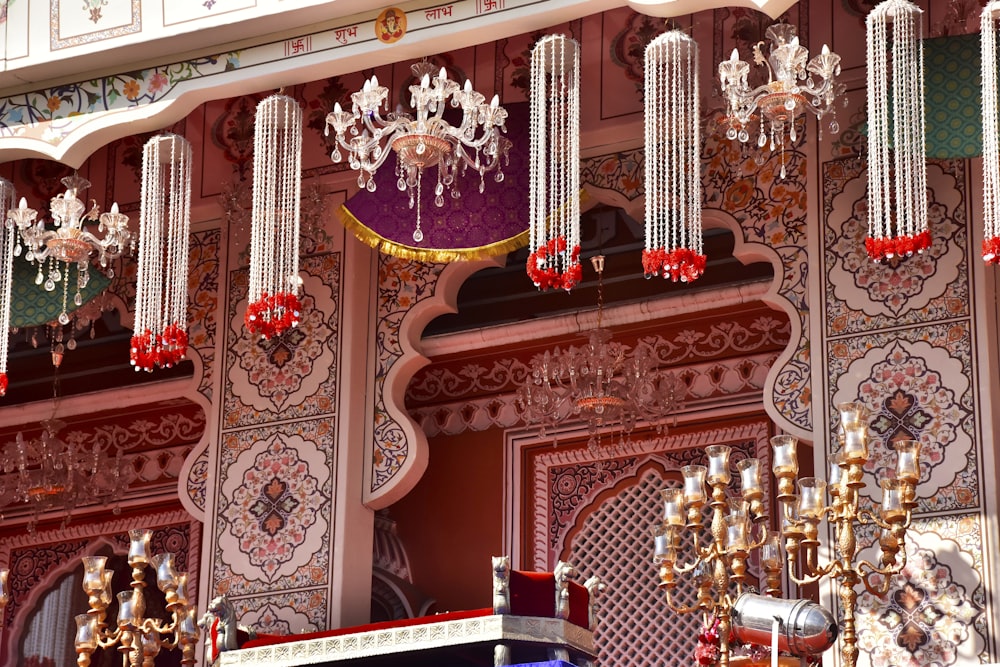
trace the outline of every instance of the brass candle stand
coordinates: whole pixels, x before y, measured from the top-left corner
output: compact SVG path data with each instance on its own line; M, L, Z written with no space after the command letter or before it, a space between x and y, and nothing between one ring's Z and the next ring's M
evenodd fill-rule
M768 594L779 595L782 566L778 534L767 530L768 518L762 501L764 493L760 481L760 461L754 457L737 462L741 483L739 496L729 496L731 477L729 464L730 448L724 444L707 447L708 466L690 465L682 467L684 488L665 489L661 492L664 504L664 521L654 529L655 562L659 567L659 587L663 589L669 609L680 614L702 613L706 619L712 616L718 619L719 665L726 667L730 664L731 615L736 598L743 591L747 576L746 561L753 550L760 549L762 566L766 573ZM697 583L697 598L693 605L682 605L674 598L679 577L693 576ZM706 547L702 543L703 525L702 508L707 503L711 509L710 540ZM693 560L682 562L683 538L689 534ZM706 480L710 490L710 496L706 494ZM735 596L729 589L735 584Z
M89 612L76 616L77 627L75 643L78 667L88 667L93 652L97 649L117 646L122 656L122 667L153 667L155 659L161 650L180 649L182 656L181 665L194 665L198 635L195 606L188 599L186 573L178 574L174 568L174 554L167 553L149 556L151 531L142 529L129 530L130 544L127 561L132 570L131 589L117 593L118 618L114 628L107 625L107 611L112 599L112 571L105 568L107 558L100 556L84 557L83 589L88 596ZM164 593L169 620L146 618L145 578L147 566L151 566L155 574L157 586Z
M841 654L845 667L855 667L858 655L855 615L858 583L871 593L880 597L887 594L892 575L897 574L906 565L905 534L911 522L911 512L915 505L915 487L919 480L919 442L911 440L896 441L897 461L895 479L881 479L882 501L877 513L861 506L859 492L864 485L862 468L868 460L868 410L858 402L839 405L840 418L837 437L839 449L831 460L831 474L828 482L814 477L806 477L796 480L798 469L795 438L786 434L771 438L773 452L772 469L778 481L778 499L781 509L781 532L784 537L790 578L797 584L812 584L826 577L839 582L839 595L843 614L841 632ZM878 565L858 558L859 549L855 526L873 526L880 530L879 539L880 555ZM819 526L825 517L834 531L833 547L836 556L823 565L819 563ZM829 505L826 501L827 490L831 501Z

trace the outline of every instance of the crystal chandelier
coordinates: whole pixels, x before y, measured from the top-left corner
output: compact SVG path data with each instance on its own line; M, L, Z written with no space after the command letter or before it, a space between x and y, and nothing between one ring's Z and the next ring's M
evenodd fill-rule
M196 619L196 601L189 599L188 588L189 574L175 571L175 553L150 554L151 531L143 529L129 530L130 544L127 561L132 570L131 588L114 595L112 588L112 571L106 569L106 556L84 557L83 589L88 597L89 611L76 616L75 649L78 655L78 667L88 667L93 652L99 648L107 649L117 646L122 656L122 665L152 667L161 650L180 650L180 664L189 666L195 663L195 649L199 635ZM169 619L146 618L146 567L153 569L157 586L164 595ZM117 600L118 610L117 621L109 626L107 622L107 610L113 600Z
M16 229L14 224L10 219L6 219L0 227L0 397L5 396L8 387L7 364L9 347L12 285L14 250L16 243ZM7 210L12 206L15 195L13 184L7 180L0 177L0 210Z
M620 427L623 433L629 433L638 422L644 421L663 426L663 420L682 404L686 391L685 383L672 373L659 370L656 359L647 347L630 348L612 340L611 331L602 328L604 256L598 255L590 258L598 275L598 296L597 327L586 333L587 342L583 345L547 351L532 358L526 383L518 389L516 400L521 415L526 423L539 425L541 434L571 419L581 419L587 423L591 446L597 446L599 432L605 427Z
M446 189L452 198L460 198L460 191L453 183L470 167L480 175L480 193L485 190L485 173L496 171L494 178L498 183L503 181L502 163L507 159L511 143L500 133L506 132L507 111L501 106L497 95L487 104L483 95L473 90L470 81L466 80L464 87L449 79L443 66L434 77L435 66L425 60L411 65L411 71L419 83L409 87L412 115L401 111L389 112L383 117L380 110L388 107L388 87L380 86L376 76L365 82L362 90L351 95L352 109L347 113L338 102L326 118L326 134L333 126L336 144L330 158L337 164L344 158L341 148L346 151L349 166L358 172L358 187L374 192L376 188L374 174L393 151L397 156L397 189L408 194L410 208L416 208L416 221L412 239L417 244L422 242L421 200L422 178L428 168L437 166L437 180L434 190L435 206L442 207ZM463 110L459 126L452 126L443 115L450 100L450 106Z
M71 264L77 267L76 291L73 300L76 307L83 304L82 290L88 284L91 259L96 258L102 270L113 278L114 270L108 264L128 251L131 235L128 229L128 216L119 213L117 203L113 204L110 211L100 214L95 201L87 214L85 203L78 198L80 192L90 187L91 182L75 173L60 180L67 190L50 200L50 214L53 220L53 229L46 229L44 220L36 221L39 212L28 207L25 199L21 198L18 207L8 211L8 220L13 221L20 233L20 238L14 249L14 256L21 256L22 244L26 247L25 260L37 265L38 271L35 282L49 291L54 291L58 282L63 284L63 302L59 322L64 325L69 322L67 306ZM98 222L98 233L104 234L100 237L88 229L84 224Z
M302 112L298 102L290 97L278 94L261 100L256 111L254 137L253 181L248 302L245 319L248 330L266 339L277 336L298 325L301 308L299 294L302 282L299 272Z
M982 254L987 263L1000 263L1000 197L1000 112L998 108L998 77L997 18L1000 14L1000 0L990 0L983 9L981 15L981 54L983 149L983 165L984 235Z
M92 443L75 440L66 441L58 435L66 424L54 417L41 422L42 432L39 438L30 440L18 432L15 443L6 443L3 455L3 475L0 479L0 506L6 512L27 510L31 516L28 526L29 532L33 531L41 514L53 512L63 515L63 525L67 524L76 508L83 505L117 503L122 497L133 476L129 473L120 449L112 454L108 444L95 439Z
M168 368L184 359L187 347L187 286L190 218L190 167L192 152L190 143L180 136L170 134L154 136L144 146L139 228L140 227L134 332L130 350L131 364L138 370L151 371L154 366Z
M580 282L582 271L580 263L579 139L580 131L580 48L577 42L562 35L548 35L539 40L532 50L531 58L529 200L530 204L530 227L529 254L526 265L527 274L538 289L559 288L569 290Z
M887 0L874 8L866 18L867 58L868 178L868 236L865 241L866 253L875 261L909 256L930 248L931 240L927 218L925 146L923 36L922 9L906 0Z
M830 113L829 129L833 133L840 132L832 103L846 88L836 80L841 70L840 57L824 45L821 54L810 59L808 50L799 44L795 26L779 22L769 27L765 33L772 46L766 58L762 52L763 41L753 46L754 62L768 67L768 83L752 89L748 82L750 65L741 59L735 48L729 60L721 62L718 67L722 93L727 99L726 137L747 143L755 116L759 124L758 147L781 148L781 178L786 176L784 151L786 139L794 144L798 139L797 118L808 110L820 120Z
M702 211L701 191L700 122L698 83L698 51L696 42L680 30L674 30L661 35L650 42L645 51L645 248L642 255L643 273L648 277L661 275L674 281L690 282L701 276L705 269L706 257L703 253L701 217Z

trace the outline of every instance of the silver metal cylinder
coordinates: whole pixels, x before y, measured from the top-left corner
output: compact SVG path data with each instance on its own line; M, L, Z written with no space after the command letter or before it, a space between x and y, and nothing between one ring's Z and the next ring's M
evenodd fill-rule
M780 599L749 593L744 593L739 596L732 610L732 637L741 643L750 643L766 646L771 646L772 624L776 618L780 624L778 632L778 650L796 656L815 656L830 648L836 640L838 633L838 626L835 618L827 609L812 601L801 599Z

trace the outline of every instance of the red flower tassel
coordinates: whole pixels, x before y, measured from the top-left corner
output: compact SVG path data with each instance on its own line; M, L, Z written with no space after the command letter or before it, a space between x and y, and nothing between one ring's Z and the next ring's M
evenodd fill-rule
M187 333L175 322L167 326L162 335L155 335L147 328L143 333L132 336L130 350L130 360L136 371L143 370L150 372L154 367L169 368L185 358L188 342Z
M982 254L983 258L987 263L1000 264L1000 237L991 237L993 238L984 239L982 246Z
M648 278L662 275L664 279L670 279L674 282L691 282L703 275L706 267L707 256L698 254L691 249L681 248L668 252L664 248L649 250L644 250L642 254L642 263L645 276Z
M258 334L267 339L280 335L290 328L298 326L301 309L300 299L294 293L280 292L273 296L263 293L259 301L249 304L246 312L245 319L247 327L251 333Z
M868 256L875 261L880 261L897 257L903 258L918 254L930 248L931 242L931 236L928 229L914 236L905 235L901 236L876 238L868 236L865 240L865 246Z
M527 273L535 286L542 290L560 287L568 292L582 280L582 268L579 262L580 246L574 246L570 258L570 266L562 274L553 266L549 266L549 258L554 255L565 252L567 247L567 241L562 235L549 241L529 254L526 267Z
M5 397L8 386L8 378L6 373L0 373L0 397Z

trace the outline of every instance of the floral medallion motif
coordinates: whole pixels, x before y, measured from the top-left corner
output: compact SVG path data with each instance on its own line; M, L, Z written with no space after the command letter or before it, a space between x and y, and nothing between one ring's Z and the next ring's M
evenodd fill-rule
M325 596L321 591L291 591L259 598L239 599L233 602L242 623L252 627L260 633L277 634L291 634L312 631L325 628L327 603Z
M858 598L859 649L870 654L873 667L941 667L970 664L981 650L982 639L974 628L975 621L983 612L983 607L974 600L969 585L959 579L977 578L978 573L970 569L966 554L955 554L955 543L938 538L935 549L908 547L907 565L892 580L889 593L883 600L864 591ZM940 553L950 553L953 563L944 563ZM982 584L976 581L969 583L976 589ZM956 567L966 574L957 577Z
M950 356L948 350L935 347L926 342L893 339L883 347L875 347L872 340L866 343L866 352L850 365L836 383L835 404L858 399L871 410L870 431L873 437L870 446L871 456L864 470L871 475L868 494L877 491L873 481L886 475L895 466L895 454L891 444L901 438L921 441L921 477L918 488L918 502L929 502L942 488L965 484L959 477L968 465L967 457L973 448L973 442L963 425L972 420L972 409L965 404L970 387L961 361ZM960 504L967 504L975 498L974 492L956 497Z
M195 506L204 512L206 498L208 474L208 450L206 446L198 456L194 463L191 467L185 484L188 497Z
M928 167L929 196L928 207L928 222L932 235L932 247L920 254L883 263L872 262L865 251L864 239L867 234L867 185L863 165L855 159L826 164L824 183L827 213L826 243L828 283L827 316L832 333L840 334L878 327L967 315L968 307L959 305L968 298L967 280L958 280L967 272L967 240L965 203L960 188L964 178L964 167L956 161L930 163Z
M298 326L268 340L248 334L245 329L243 314L246 304L246 273L241 271L233 275L231 293L239 295L239 301L231 310L230 328L231 350L228 360L227 389L229 390L225 416L225 427L230 428L259 422L263 419L287 418L332 412L334 408L337 339L339 326L339 295L335 288L339 285L340 255L336 253L310 257L302 261L303 290L301 318Z
M327 530L327 522L320 510L329 499L329 491L325 488L329 479L325 458L315 445L296 435L276 434L268 440L259 442L241 454L230 468L222 485L223 502L220 517L225 523L225 531L235 550L223 550L223 558L231 559L230 566L245 576L273 582L308 563Z

